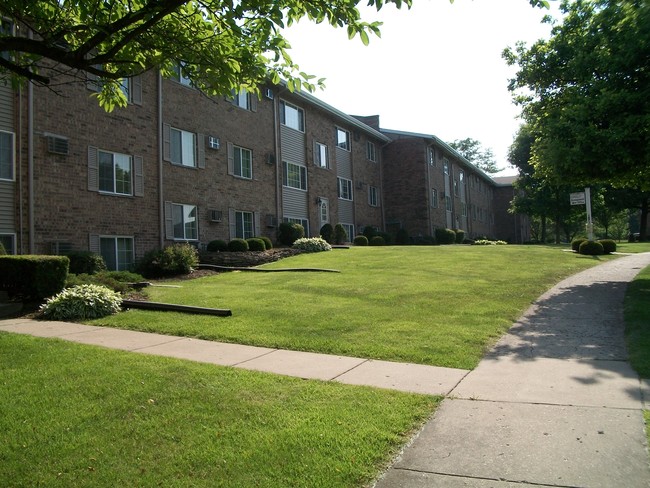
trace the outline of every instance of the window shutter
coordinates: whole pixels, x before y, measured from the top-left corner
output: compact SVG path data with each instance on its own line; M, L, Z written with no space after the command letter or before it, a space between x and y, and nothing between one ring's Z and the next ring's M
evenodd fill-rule
M164 204L165 216L165 233L166 239L170 240L174 240L173 216L173 206L171 202L165 200Z
M300 168L301 188L305 190L307 189L307 174L306 167L302 166Z
M232 175L233 173L234 175L234 144L230 142L227 142L227 146L228 168L228 174Z
M257 112L258 98L256 94L251 93L250 95L249 93L250 109L253 112Z
M143 158L140 156L133 156L134 168L134 196L140 197L144 196L143 166Z
M205 168L206 164L205 157L205 135L200 133L196 135L197 147L197 164L198 168Z
M168 124L163 124L163 159L166 161L171 161L171 126Z
M260 231L261 227L260 222L260 213L258 212L254 212L253 216L254 224L254 236L260 236Z
M131 78L131 102L138 105L142 105L142 79L140 75L136 75Z
M98 148L93 146L88 146L88 191L99 191L99 173L98 152Z
M316 140L314 138L313 143L313 164L320 167L321 163L319 159L320 155L318 144Z
M231 208L229 208L229 222L230 236L230 240L234 239L236 236L236 224L235 209Z
M100 253L100 239L99 235L94 234L90 234L89 237L89 251L98 254Z

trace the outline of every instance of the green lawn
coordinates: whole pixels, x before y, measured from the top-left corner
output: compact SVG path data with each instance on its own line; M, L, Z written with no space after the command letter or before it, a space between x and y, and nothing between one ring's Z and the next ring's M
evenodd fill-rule
M181 288L149 288L152 301L231 309L234 316L227 318L134 310L91 322L102 325L246 344L469 369L476 366L486 350L499 338L539 295L562 278L613 257L587 257L544 246L452 246L412 247L360 247L298 256L267 265L271 268L294 267L315 267L337 269L342 273L259 273L243 272L225 273L212 277L173 283Z
M358 487L371 482L412 434L431 414L440 399L384 390L304 380L166 358L142 355L0 332L0 487L113 487L117 486L220 487Z
M650 379L650 266L641 271L629 285L626 294L624 306L625 310L626 340L631 364L641 377Z

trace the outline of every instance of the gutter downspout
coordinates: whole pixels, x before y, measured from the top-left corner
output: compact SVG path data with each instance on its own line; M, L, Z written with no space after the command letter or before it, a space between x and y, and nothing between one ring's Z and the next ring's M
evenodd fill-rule
M20 246L18 254L24 254L24 223L23 214L24 210L23 197L23 180L22 176L23 172L22 159L23 150L22 146L23 134L23 95L22 86L18 85L18 128L16 132L18 134L17 141L17 172L18 179L17 183L18 187L18 203L19 207L18 224L20 240Z
M429 156L428 151L433 151L433 157L435 162L435 150L434 146L429 146L428 143L425 147L425 153L424 162L426 174L426 183L427 187L426 190L427 198L425 198L425 202L428 202L427 209L427 231L425 235L432 235L434 234L432 226L432 205L436 202L431 202L432 197L431 184L431 177L430 173L431 169L429 162Z
M163 121L162 96L162 76L159 70L158 73L157 85L158 99L158 151L159 159L158 163L159 168L158 183L159 209L159 246L161 250L164 246L165 228L164 203L163 190Z
M277 218L276 235L282 216L282 186L281 171L283 171L283 166L281 163L280 136L279 129L279 97L282 90L279 90L277 95L274 99L273 104L273 118L274 140L275 161L276 171L276 212Z
M28 144L27 148L28 168L28 208L29 234L29 254L35 254L35 232L34 215L35 211L34 194L34 130L33 125L34 121L33 96L33 84L28 81L28 123L27 132ZM32 37L30 30L30 38Z

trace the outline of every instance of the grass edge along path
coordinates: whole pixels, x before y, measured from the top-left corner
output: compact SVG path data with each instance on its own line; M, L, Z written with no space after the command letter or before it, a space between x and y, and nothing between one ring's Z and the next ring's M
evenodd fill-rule
M431 415L441 398L301 379L106 349L61 341L0 332L0 485L15 487L39 486L58 487L151 486L224 487L248 486L355 487L367 485L387 466L401 447Z
M88 322L92 324L250 345L466 369L473 369L485 353L545 290L567 276L614 257L586 257L545 246L407 246L403 247L362 247L296 256L267 266L272 267L318 267L339 269L342 273L226 273L206 278L174 282L180 288L152 288L151 301L231 309L234 316L227 318L212 318L175 313L134 310Z

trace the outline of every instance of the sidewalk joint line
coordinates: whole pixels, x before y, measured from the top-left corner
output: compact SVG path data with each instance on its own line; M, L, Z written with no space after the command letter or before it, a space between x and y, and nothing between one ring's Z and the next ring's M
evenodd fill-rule
M370 359L364 359L364 360L358 364L339 374L329 379L331 380L328 381L334 381L342 376L366 363L370 361ZM364 358L356 358L358 359L362 359Z
M276 352L280 351L281 350L276 348L269 351L248 359L229 365L232 367L236 367L242 364L258 359ZM251 347L260 347L258 346L248 346Z

